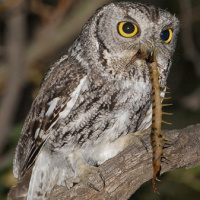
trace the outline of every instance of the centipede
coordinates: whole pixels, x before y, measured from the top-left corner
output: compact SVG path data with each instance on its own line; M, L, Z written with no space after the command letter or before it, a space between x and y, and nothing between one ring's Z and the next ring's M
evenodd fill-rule
M159 81L160 74L158 70L158 66L160 66L157 62L153 51L152 53L151 51L150 55L140 50L138 50L138 51L132 58L126 67L127 67L138 58L146 60L147 65L149 69L150 78L152 86L152 118L151 139L151 143L153 151L153 156L152 160L153 166L153 175L152 184L153 190L154 192L159 194L159 192L156 186L156 180L160 180L157 177L160 175L162 159L167 158L164 156L163 149L165 144L167 144L168 140L164 135L162 131L162 123L171 124L163 120L162 117L164 114L167 115L171 115L172 113L163 112L162 109L165 106L169 106L173 104L162 104L163 100L166 99L170 99L170 97L162 97L161 93L169 93L165 91L168 89L165 85L162 85Z
M152 120L151 137L151 141L153 152L153 156L152 160L153 164L153 174L152 185L154 192L159 194L158 190L156 186L156 180L160 180L157 177L159 176L161 168L161 163L163 158L165 158L163 151L164 146L167 142L168 141L164 135L162 131L162 123L171 124L167 122L162 120L162 118L163 114L167 114L169 115L172 113L167 113L162 111L163 106L168 106L172 104L162 104L163 99L167 99L170 97L166 98L162 97L161 93L166 93L166 89L168 89L167 87L159 83L159 77L160 75L158 69L159 64L157 62L155 58L154 53L147 58L147 64L149 69L150 77L152 85Z

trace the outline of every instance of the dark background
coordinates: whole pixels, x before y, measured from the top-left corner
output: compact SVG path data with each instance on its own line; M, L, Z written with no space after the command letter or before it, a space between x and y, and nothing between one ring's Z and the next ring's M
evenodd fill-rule
M30 108L32 102L38 91L43 75L50 65L61 56L66 53L69 46L80 32L82 26L98 7L113 1L109 0L22 0L0 0L0 199L4 200L9 189L17 181L13 178L12 171L12 161L15 149L23 124L25 118ZM164 126L165 129L178 129L200 122L200 0L138 0L138 2L153 4L174 13L181 20L181 27L176 52L173 58L173 64L170 75L168 79L169 95L173 98L164 102L174 104L164 110L174 114L163 119L173 124ZM133 195L132 199L142 200L149 199L159 200L170 199L182 200L191 199L195 200L200 199L200 167L188 170L182 169L166 173L161 177L162 182L157 184L161 195L157 195L152 192L151 181L146 183Z

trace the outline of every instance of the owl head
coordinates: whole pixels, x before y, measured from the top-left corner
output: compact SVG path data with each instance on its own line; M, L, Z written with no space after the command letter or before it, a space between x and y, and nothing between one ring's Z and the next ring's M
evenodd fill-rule
M164 10L153 6L136 3L121 2L119 3L113 3L100 8L92 18L87 22L83 28L82 33L70 50L71 56L76 55L80 63L84 63L85 66L92 66L98 70L103 70L105 73L113 75L123 77L131 76L135 74L144 74L148 69L144 59L138 58L129 66L130 61L137 52L142 52L146 54L153 52L159 65L159 71L164 81L168 74L171 63L171 58L175 49L176 39L179 28L179 21L175 16Z

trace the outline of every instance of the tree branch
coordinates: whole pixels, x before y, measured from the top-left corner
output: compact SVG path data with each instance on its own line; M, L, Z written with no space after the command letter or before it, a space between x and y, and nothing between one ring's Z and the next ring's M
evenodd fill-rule
M108 200L117 199L128 199L141 185L147 181L152 178L153 173L152 160L152 153L150 141L150 136L146 136L142 138L146 145L148 150L148 153L144 147L144 146L131 145L126 149L115 157L107 161L103 164L100 167L104 176L106 181L106 185L105 189L98 192L90 188L82 183L75 185L72 189L68 190L64 187L58 187L54 189L49 198L49 200L54 200L52 199L61 200L72 199L81 200L88 199L95 200L110 199ZM163 162L162 165L161 175L165 172L184 167L187 168L191 168L196 166L200 164L200 124L196 125L190 126L181 130L164 131L164 133L169 139L169 147L164 149L165 157L171 161L166 162L168 163ZM101 184L94 180L95 186L101 189L102 185Z

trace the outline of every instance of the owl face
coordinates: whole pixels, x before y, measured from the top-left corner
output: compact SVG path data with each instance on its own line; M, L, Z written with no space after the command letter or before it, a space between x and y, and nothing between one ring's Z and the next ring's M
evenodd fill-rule
M171 62L171 57L174 52L176 40L176 36L178 31L178 22L177 18L168 12L152 6L140 4L126 3L121 2L116 4L111 4L102 8L86 25L82 33L88 40L83 44L93 46L93 51L85 52L85 54L90 55L92 59L100 60L105 71L116 74L125 73L132 70L143 71L148 69L143 59L138 59L128 67L126 67L134 55L139 51L148 54L153 51L156 56L156 59L159 64L159 70L161 74L165 74L167 76Z

